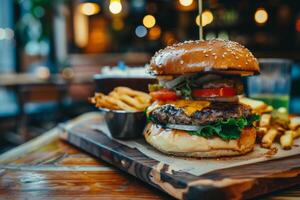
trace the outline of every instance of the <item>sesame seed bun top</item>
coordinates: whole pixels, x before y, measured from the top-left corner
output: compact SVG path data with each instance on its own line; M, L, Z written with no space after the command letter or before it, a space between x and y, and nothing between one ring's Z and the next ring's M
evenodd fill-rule
M207 40L188 41L170 46L155 53L151 60L149 67L150 73L156 75L179 75L188 73L209 72L217 72L221 73L238 74L244 76L259 74L260 69L257 60L249 50L240 44L236 42L217 39Z

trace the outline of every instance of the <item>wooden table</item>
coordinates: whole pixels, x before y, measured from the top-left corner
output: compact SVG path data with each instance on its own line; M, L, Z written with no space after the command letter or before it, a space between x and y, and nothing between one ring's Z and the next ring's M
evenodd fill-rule
M131 176L126 174L107 164L95 158L60 140L57 136L63 131L57 127L47 132L41 136L5 153L0 156L0 172L1 176L0 183L0 199L56 199L60 198L77 199L144 199L173 199L170 196L146 184ZM300 199L300 186L294 188L269 195L260 199ZM76 122L73 120L69 125Z

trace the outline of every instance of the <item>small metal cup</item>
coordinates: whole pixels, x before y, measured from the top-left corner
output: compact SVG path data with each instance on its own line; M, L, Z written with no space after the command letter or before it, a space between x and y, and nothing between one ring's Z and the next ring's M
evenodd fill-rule
M146 115L145 113L141 111L137 112L126 111L116 110L112 110L100 108L99 110L104 114L104 118L107 124L107 126L110 132L112 137L119 139L129 139L138 138L142 136L146 123Z

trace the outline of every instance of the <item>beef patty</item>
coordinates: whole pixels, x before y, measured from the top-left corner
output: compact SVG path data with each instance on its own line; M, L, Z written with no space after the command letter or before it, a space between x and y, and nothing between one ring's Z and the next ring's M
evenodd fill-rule
M200 111L196 111L190 116L186 115L184 111L180 108L178 108L173 105L167 104L160 107L154 110L150 115L150 119L155 123L164 125L167 124L171 124L194 125L201 125L214 123L218 120L225 120L229 118L239 118L243 116L247 118L252 115L250 107L246 105L237 103L212 103L210 106L205 108Z

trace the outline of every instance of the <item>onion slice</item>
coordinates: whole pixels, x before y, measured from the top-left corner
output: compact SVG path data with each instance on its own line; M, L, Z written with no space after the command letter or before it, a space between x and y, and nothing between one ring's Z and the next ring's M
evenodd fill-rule
M193 76L196 74L187 74L179 76L178 77L172 80L168 81L163 81L162 83L165 87L169 89L173 89L174 87L188 78Z
M182 130L189 131L196 131L200 129L200 126L192 125L188 125L172 124L167 124L166 127L172 129Z

